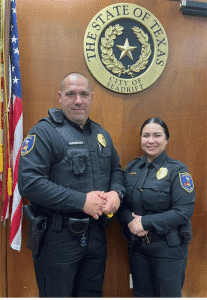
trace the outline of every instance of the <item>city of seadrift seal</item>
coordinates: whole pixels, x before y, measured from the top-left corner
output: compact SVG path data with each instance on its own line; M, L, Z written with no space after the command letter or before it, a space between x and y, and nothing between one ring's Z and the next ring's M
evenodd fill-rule
M138 5L127 3L117 3L104 8L93 17L86 30L84 38L84 55L86 63L90 71L98 82L108 89L118 93L130 94L139 92L147 88L155 82L161 75L165 67L168 56L168 41L167 36L163 27L157 18L150 12L146 9Z

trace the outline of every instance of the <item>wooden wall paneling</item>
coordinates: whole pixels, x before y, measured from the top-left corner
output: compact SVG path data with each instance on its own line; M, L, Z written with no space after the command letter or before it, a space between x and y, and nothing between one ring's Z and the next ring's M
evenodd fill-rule
M204 239L206 231L206 183L206 143L206 85L204 84L206 77L206 68L203 62L206 61L206 49L204 43L206 28L206 20L202 18L184 16L179 12L179 2L156 0L133 0L129 2L143 6L151 12L159 19L166 31L169 42L169 57L166 68L160 78L149 88L139 93L132 95L122 95L109 91L98 83L89 72L86 66L83 55L83 40L85 31L90 21L96 13L106 6L116 3L129 1L70 0L66 1L54 0L17 0L17 12L19 36L24 118L24 136L41 117L47 116L47 110L51 107L59 107L57 94L62 79L68 72L75 71L82 72L91 79L94 92L94 101L90 117L110 132L117 150L120 155L122 167L137 156L141 155L139 131L141 125L146 118L156 115L164 119L169 127L171 134L167 151L170 156L187 164L195 182L197 198L193 222L194 238L189 250L189 261L186 274L186 280L184 292L187 297L207 295L205 267L206 244ZM129 273L127 244L121 235L118 222L115 217L106 229L108 254L103 293L103 297L131 297L133 292L129 288ZM23 218L23 238L22 249L20 253L8 248L8 297L38 297L38 292L35 280L31 251L27 249L27 221ZM200 259L196 264L198 255Z
M6 247L7 243L7 239L6 232L7 234L7 229L6 225L7 221L3 221L2 223L1 221L0 234L0 250L1 248L0 255L0 270L1 274L0 279L0 297L4 298L7 297L7 251ZM1 209L0 211L1 213Z
M11 249L9 245L7 247L7 255L8 257L7 262L8 284L7 282L8 288L8 297L38 297L39 295L35 277L34 269L33 264L32 253L27 247L27 239L28 227L29 223L25 217L23 218L22 235L22 247L20 252ZM9 229L8 231L8 235L7 239L9 240ZM24 205L28 203L25 200Z

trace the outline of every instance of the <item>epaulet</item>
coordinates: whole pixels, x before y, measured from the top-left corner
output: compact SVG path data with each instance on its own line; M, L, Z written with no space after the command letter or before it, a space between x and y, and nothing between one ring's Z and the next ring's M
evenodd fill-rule
M48 113L54 123L59 124L63 123L64 119L64 118L60 110L61 109L56 108L52 108L48 110Z
M131 166L129 165L137 160L140 160L144 157L141 156L139 157L138 157L127 163L127 164L124 170L129 166Z
M143 159L143 156L141 156L134 159L139 160Z
M180 161L174 159L167 156L166 160L171 163L182 166L185 166L185 164Z
M97 125L102 128L101 125L91 120L90 119L91 123L92 123L96 125Z

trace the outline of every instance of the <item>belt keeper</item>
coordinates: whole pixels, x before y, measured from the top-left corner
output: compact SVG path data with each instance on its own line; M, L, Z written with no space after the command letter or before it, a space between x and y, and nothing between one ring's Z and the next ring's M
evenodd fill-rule
M51 225L52 230L57 231L55 232L59 232L62 231L63 223L63 216L58 213L57 213L53 215L52 222L52 227Z
M148 244L150 243L150 241L148 235L146 233L146 235L142 237L142 241Z

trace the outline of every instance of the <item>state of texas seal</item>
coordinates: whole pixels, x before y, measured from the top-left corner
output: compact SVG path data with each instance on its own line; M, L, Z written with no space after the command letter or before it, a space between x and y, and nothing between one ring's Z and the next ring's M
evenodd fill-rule
M129 94L140 92L153 84L160 76L165 68L168 56L168 41L167 36L163 27L157 18L150 12L146 9L138 5L127 3L118 3L106 7L96 14L90 22L86 30L84 38L84 55L86 63L90 71L97 81L108 89L118 93Z

